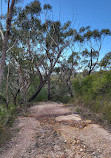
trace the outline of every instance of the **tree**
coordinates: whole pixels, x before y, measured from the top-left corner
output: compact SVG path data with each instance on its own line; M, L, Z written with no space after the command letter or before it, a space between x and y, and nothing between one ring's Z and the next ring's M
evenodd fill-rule
M14 10L15 0L12 0L10 3L10 0L8 0L7 13L6 25L5 36L4 34L1 28L1 30L0 30L2 37L2 52L1 56L0 71L0 85L1 87L2 78L3 80L4 68L5 64L6 54L8 50L7 49L9 36L10 34L11 25L13 13Z
M72 53L66 61L64 59L62 63L61 62L60 70L60 74L62 78L62 79L65 83L65 85L67 88L71 98L72 96L73 98L74 94L72 88L71 78L74 77L75 77L76 73L78 69L78 65L80 58L79 53L77 52L72 52Z
M110 70L111 68L111 52L110 52L106 54L100 62L99 64L101 68L108 70Z
M42 22L39 17L40 14L42 14L42 10L41 5L39 1L35 1L33 2L32 2L23 9L20 9L18 13L17 14L17 19L14 23L13 27L11 30L11 38L13 42L17 36L17 46L15 46L19 49L22 49L22 53L21 50L17 56L18 57L14 57L19 64L21 68L21 62L17 61L19 59L25 63L24 59L25 60L29 60L29 68L32 64L33 65L34 71L39 77L40 83L35 93L30 97L28 101L30 101L34 99L39 93L42 88L45 84L53 71L53 70L66 47L70 44L68 37L72 36L72 31L69 27L69 22L66 24L62 26L60 22L58 21L53 21L45 19L45 22ZM43 7L45 11L51 10L51 6L48 4ZM21 59L20 55L21 56L23 57Z
M88 75L92 74L91 73L95 68L98 64L99 62L100 50L101 52L102 44L103 42L105 37L110 35L111 34L109 29L103 29L99 31L100 30L93 30L93 31L89 28L91 27L87 27L85 28L83 27L79 29L79 33L80 35L77 34L76 40L77 40L83 44L84 46L82 47L86 48L82 51L82 55L83 59L85 56L85 58L82 62L87 65L85 65L85 70L87 66L88 70Z
M39 59L37 64L36 62L36 66L39 76L40 80L40 84L37 89L35 93L30 97L28 101L30 102L31 101L37 96L42 88L45 84L46 82L50 77L54 69L54 68L58 62L59 59L64 51L70 44L70 42L68 38L69 37L73 34L72 33L68 25L65 29L63 24L63 27L59 21L47 21L42 25L43 27L43 40L39 43L41 47L42 52L44 52L41 58L37 56ZM43 67L44 71L43 70L41 71L45 73L43 74L41 73L39 65L41 65L42 62L42 69ZM46 64L44 64L44 59L46 59ZM39 55L40 57L40 54Z
M92 71L93 71L95 67L98 63L99 57L99 52L97 51L93 51L91 48L91 51L89 51L86 49L82 52L82 56L85 58L82 62L84 63L82 64L86 64L85 69L85 71L87 67L88 68L87 73L87 75L90 75Z

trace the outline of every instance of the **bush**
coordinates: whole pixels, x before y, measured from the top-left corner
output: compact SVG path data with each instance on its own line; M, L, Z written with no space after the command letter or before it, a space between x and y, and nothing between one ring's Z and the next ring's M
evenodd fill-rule
M105 119L108 120L109 123L111 123L111 102L104 101L104 103L102 109L103 114Z
M1 105L0 108L0 129L3 129L4 127L7 123L8 122L9 123L9 120L14 120L13 119L13 118L15 114L16 109L15 106L11 105L9 105L9 109L7 109L5 105ZM13 121L10 121L11 122Z
M47 89L46 88L42 88L42 89L34 101L36 102L37 101L47 101L48 97Z
M85 105L91 108L94 112L98 113L98 112L103 114L105 119L107 119L110 123L111 121L111 71L102 71L94 73L89 76L86 76L83 80L82 78L81 86L77 77L73 82L73 86L75 93L75 97L80 99L84 104Z

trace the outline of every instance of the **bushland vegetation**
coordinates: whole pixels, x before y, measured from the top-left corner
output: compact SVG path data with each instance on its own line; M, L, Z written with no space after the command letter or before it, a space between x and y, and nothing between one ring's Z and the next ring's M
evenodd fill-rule
M81 84L80 81L79 76L73 80L73 87L75 91L75 96L72 100L72 101L76 100L75 101L80 104L82 103L89 108L94 112L102 114L102 117L108 121L110 124L111 122L111 71L99 71L94 73L89 76L83 77L81 80Z
M47 4L41 5L41 2L36 0L30 3L24 7L20 7L19 1L11 0L6 1L7 9L7 13L2 13L0 23L0 57L1 61L0 66L0 133L12 117L15 117L15 114L19 108L23 107L27 108L33 102L50 100L59 101L66 103L77 98L82 101L86 105L95 111L103 113L105 118L111 123L111 97L111 70L110 72L111 64L111 52L106 52L105 56L101 60L100 57L102 46L104 39L111 35L111 31L107 28L99 29L92 30L90 26L80 28L76 30L72 25L70 21L64 23L59 20L54 20L52 16L53 9L51 5Z

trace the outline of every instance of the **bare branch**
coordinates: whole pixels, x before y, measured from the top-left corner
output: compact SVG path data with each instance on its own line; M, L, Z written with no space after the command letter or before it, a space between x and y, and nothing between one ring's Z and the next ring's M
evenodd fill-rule
M16 40L13 45L5 52L7 53L9 51L15 46L16 42Z
M2 40L4 41L4 35L1 29L0 28L0 32L2 36Z

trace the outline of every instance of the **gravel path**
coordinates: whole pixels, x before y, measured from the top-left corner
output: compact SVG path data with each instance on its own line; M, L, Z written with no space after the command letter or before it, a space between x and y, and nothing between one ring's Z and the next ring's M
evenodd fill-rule
M32 107L28 109L28 115L27 117L19 116L17 120L14 128L16 128L20 129L16 137L12 138L10 142L9 148L4 147L6 148L1 149L2 151L2 155L1 153L0 158L111 158L111 134L107 131L98 125L96 124L92 124L90 120L82 120L80 116L76 114L67 107L65 107L61 104L54 103L50 103L46 102L47 103L41 103Z

